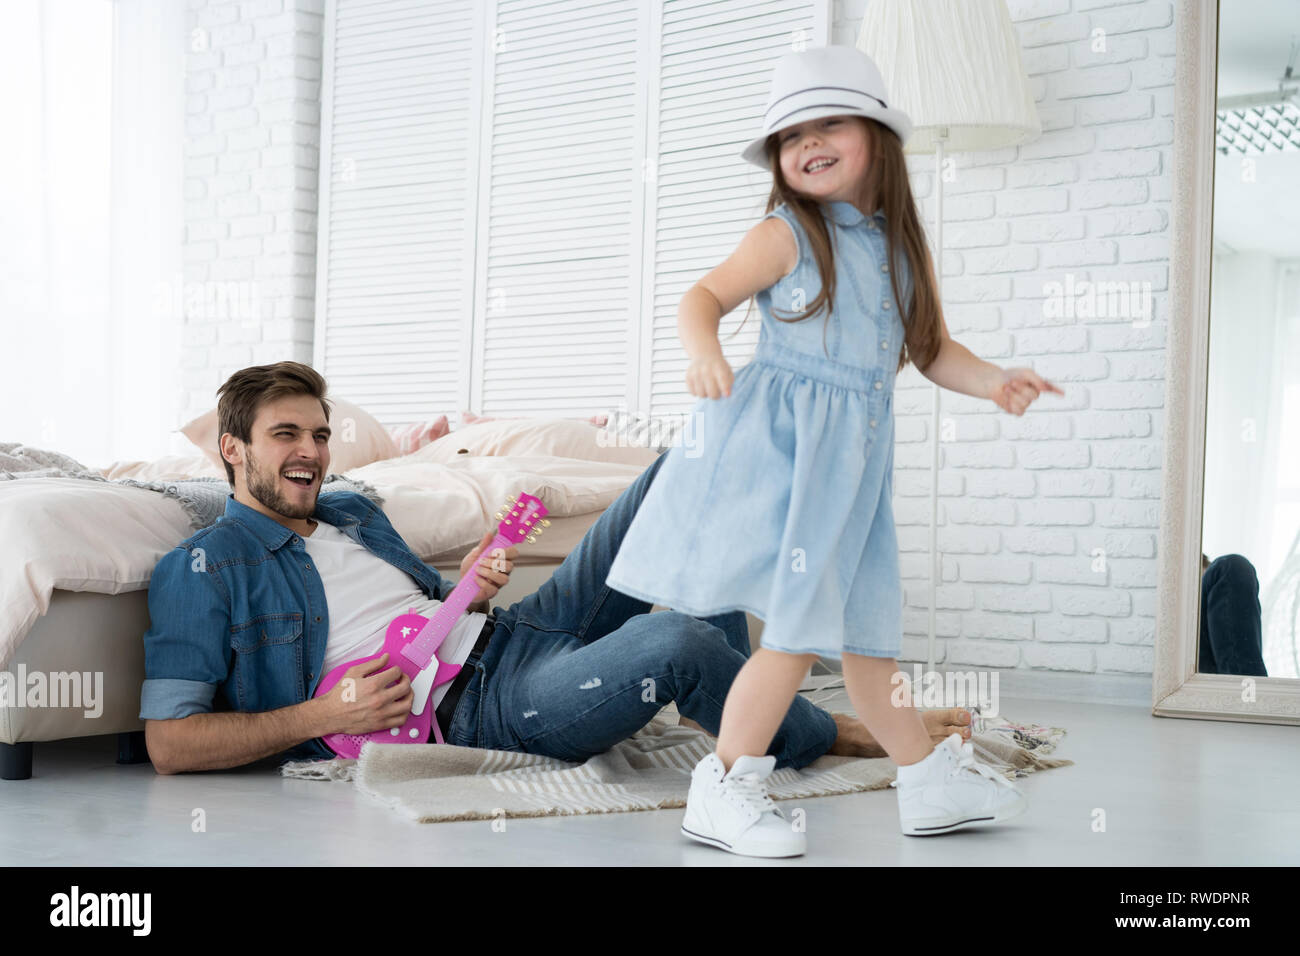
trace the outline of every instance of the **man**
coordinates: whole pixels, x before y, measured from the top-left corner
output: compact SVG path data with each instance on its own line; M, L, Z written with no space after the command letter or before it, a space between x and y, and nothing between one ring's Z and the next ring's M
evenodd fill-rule
M151 580L141 712L150 756L158 773L227 768L281 754L285 759L333 756L320 738L329 733L365 733L401 726L415 699L410 681L385 659L349 669L354 692L345 696L343 680L322 698L312 697L323 673L380 650L388 621L410 608L429 617L454 587L412 553L379 508L360 493L318 491L329 466L327 384L316 371L295 361L237 371L218 391L220 449L232 488L222 520L188 538L160 560ZM504 611L487 603L508 580L517 548L490 557L476 571L479 595L439 647L438 659L463 666L457 678L433 691L435 717L448 744L543 754L574 762L586 760L639 730L670 700L683 715L716 736L727 691L750 651L745 616L740 611L701 620L673 611L650 613L650 606L603 585L619 543L663 458L659 458L609 507L543 587ZM828 713L797 697L771 747L778 766L803 767L824 753L882 757L883 751L856 718ZM936 743L954 732L969 735L968 712L952 709L923 715ZM491 531L461 563L462 577L491 539Z

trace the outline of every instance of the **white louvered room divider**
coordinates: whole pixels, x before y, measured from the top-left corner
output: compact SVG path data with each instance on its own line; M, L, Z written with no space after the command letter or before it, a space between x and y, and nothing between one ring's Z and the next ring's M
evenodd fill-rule
M635 410L644 409L652 415L685 413L695 401L685 387L684 375L689 361L677 333L677 307L684 292L732 252L746 231L762 217L770 187L770 175L738 158L738 152L758 134L767 99L772 63L798 41L808 46L826 46L830 33L829 4L788 0L784 2L665 3L654 42L659 68L655 76L651 152L657 159L656 187L647 193L649 256L644 266L646 294L642 313L646 318L638 351L643 368ZM741 327L749 303L743 303L720 322L719 337L733 370L750 359L756 345L761 321L756 305Z
M764 211L766 175L736 157L761 118L772 61L793 45L829 43L831 0L679 0L494 0L331 0L326 9L315 360L335 394L362 405L391 426L470 408L480 414L581 417L616 408L652 415L682 412L692 403L683 383L686 358L676 334L676 305L689 286L725 258ZM735 365L748 359L759 332L757 309L733 339L746 307L742 305L721 324L724 349Z

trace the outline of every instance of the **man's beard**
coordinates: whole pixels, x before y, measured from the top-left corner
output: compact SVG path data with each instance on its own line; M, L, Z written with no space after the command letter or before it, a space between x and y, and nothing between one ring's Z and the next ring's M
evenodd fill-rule
M287 518L301 519L309 517L315 512L317 494L313 494L308 500L301 504L288 500L282 492L280 484L281 476L277 474L267 474L263 472L250 450L246 449L245 478L249 494L255 499L273 511Z

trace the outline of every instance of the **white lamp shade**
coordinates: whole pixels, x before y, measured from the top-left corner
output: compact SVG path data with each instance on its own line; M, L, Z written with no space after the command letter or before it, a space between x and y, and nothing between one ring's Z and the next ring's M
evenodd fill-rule
M933 154L941 131L946 127L945 152L959 152L997 149L1028 142L1041 136L1041 124L1029 83L1021 63L1019 38L1003 0L870 0L861 25L857 47L876 61L894 106L909 114L914 130L905 147L905 153Z

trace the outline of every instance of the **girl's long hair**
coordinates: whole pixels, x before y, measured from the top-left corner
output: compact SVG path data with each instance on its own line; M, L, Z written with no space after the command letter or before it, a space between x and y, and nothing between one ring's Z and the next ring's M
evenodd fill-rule
M892 130L866 117L855 117L866 129L871 159L857 207L865 209L873 196L887 219L887 257L895 302L903 303L897 256L906 255L912 277L912 297L901 310L905 335L896 370L901 371L910 360L924 371L939 353L941 309L932 259L916 209L900 140ZM773 307L772 316L779 321L794 322L813 318L824 308L829 318L834 300L836 282L833 245L819 201L799 195L788 186L780 166L779 131L768 136L764 147L774 183L766 205L765 214L786 202L808 237L823 286L804 312L781 318ZM751 297L742 327L756 299Z

